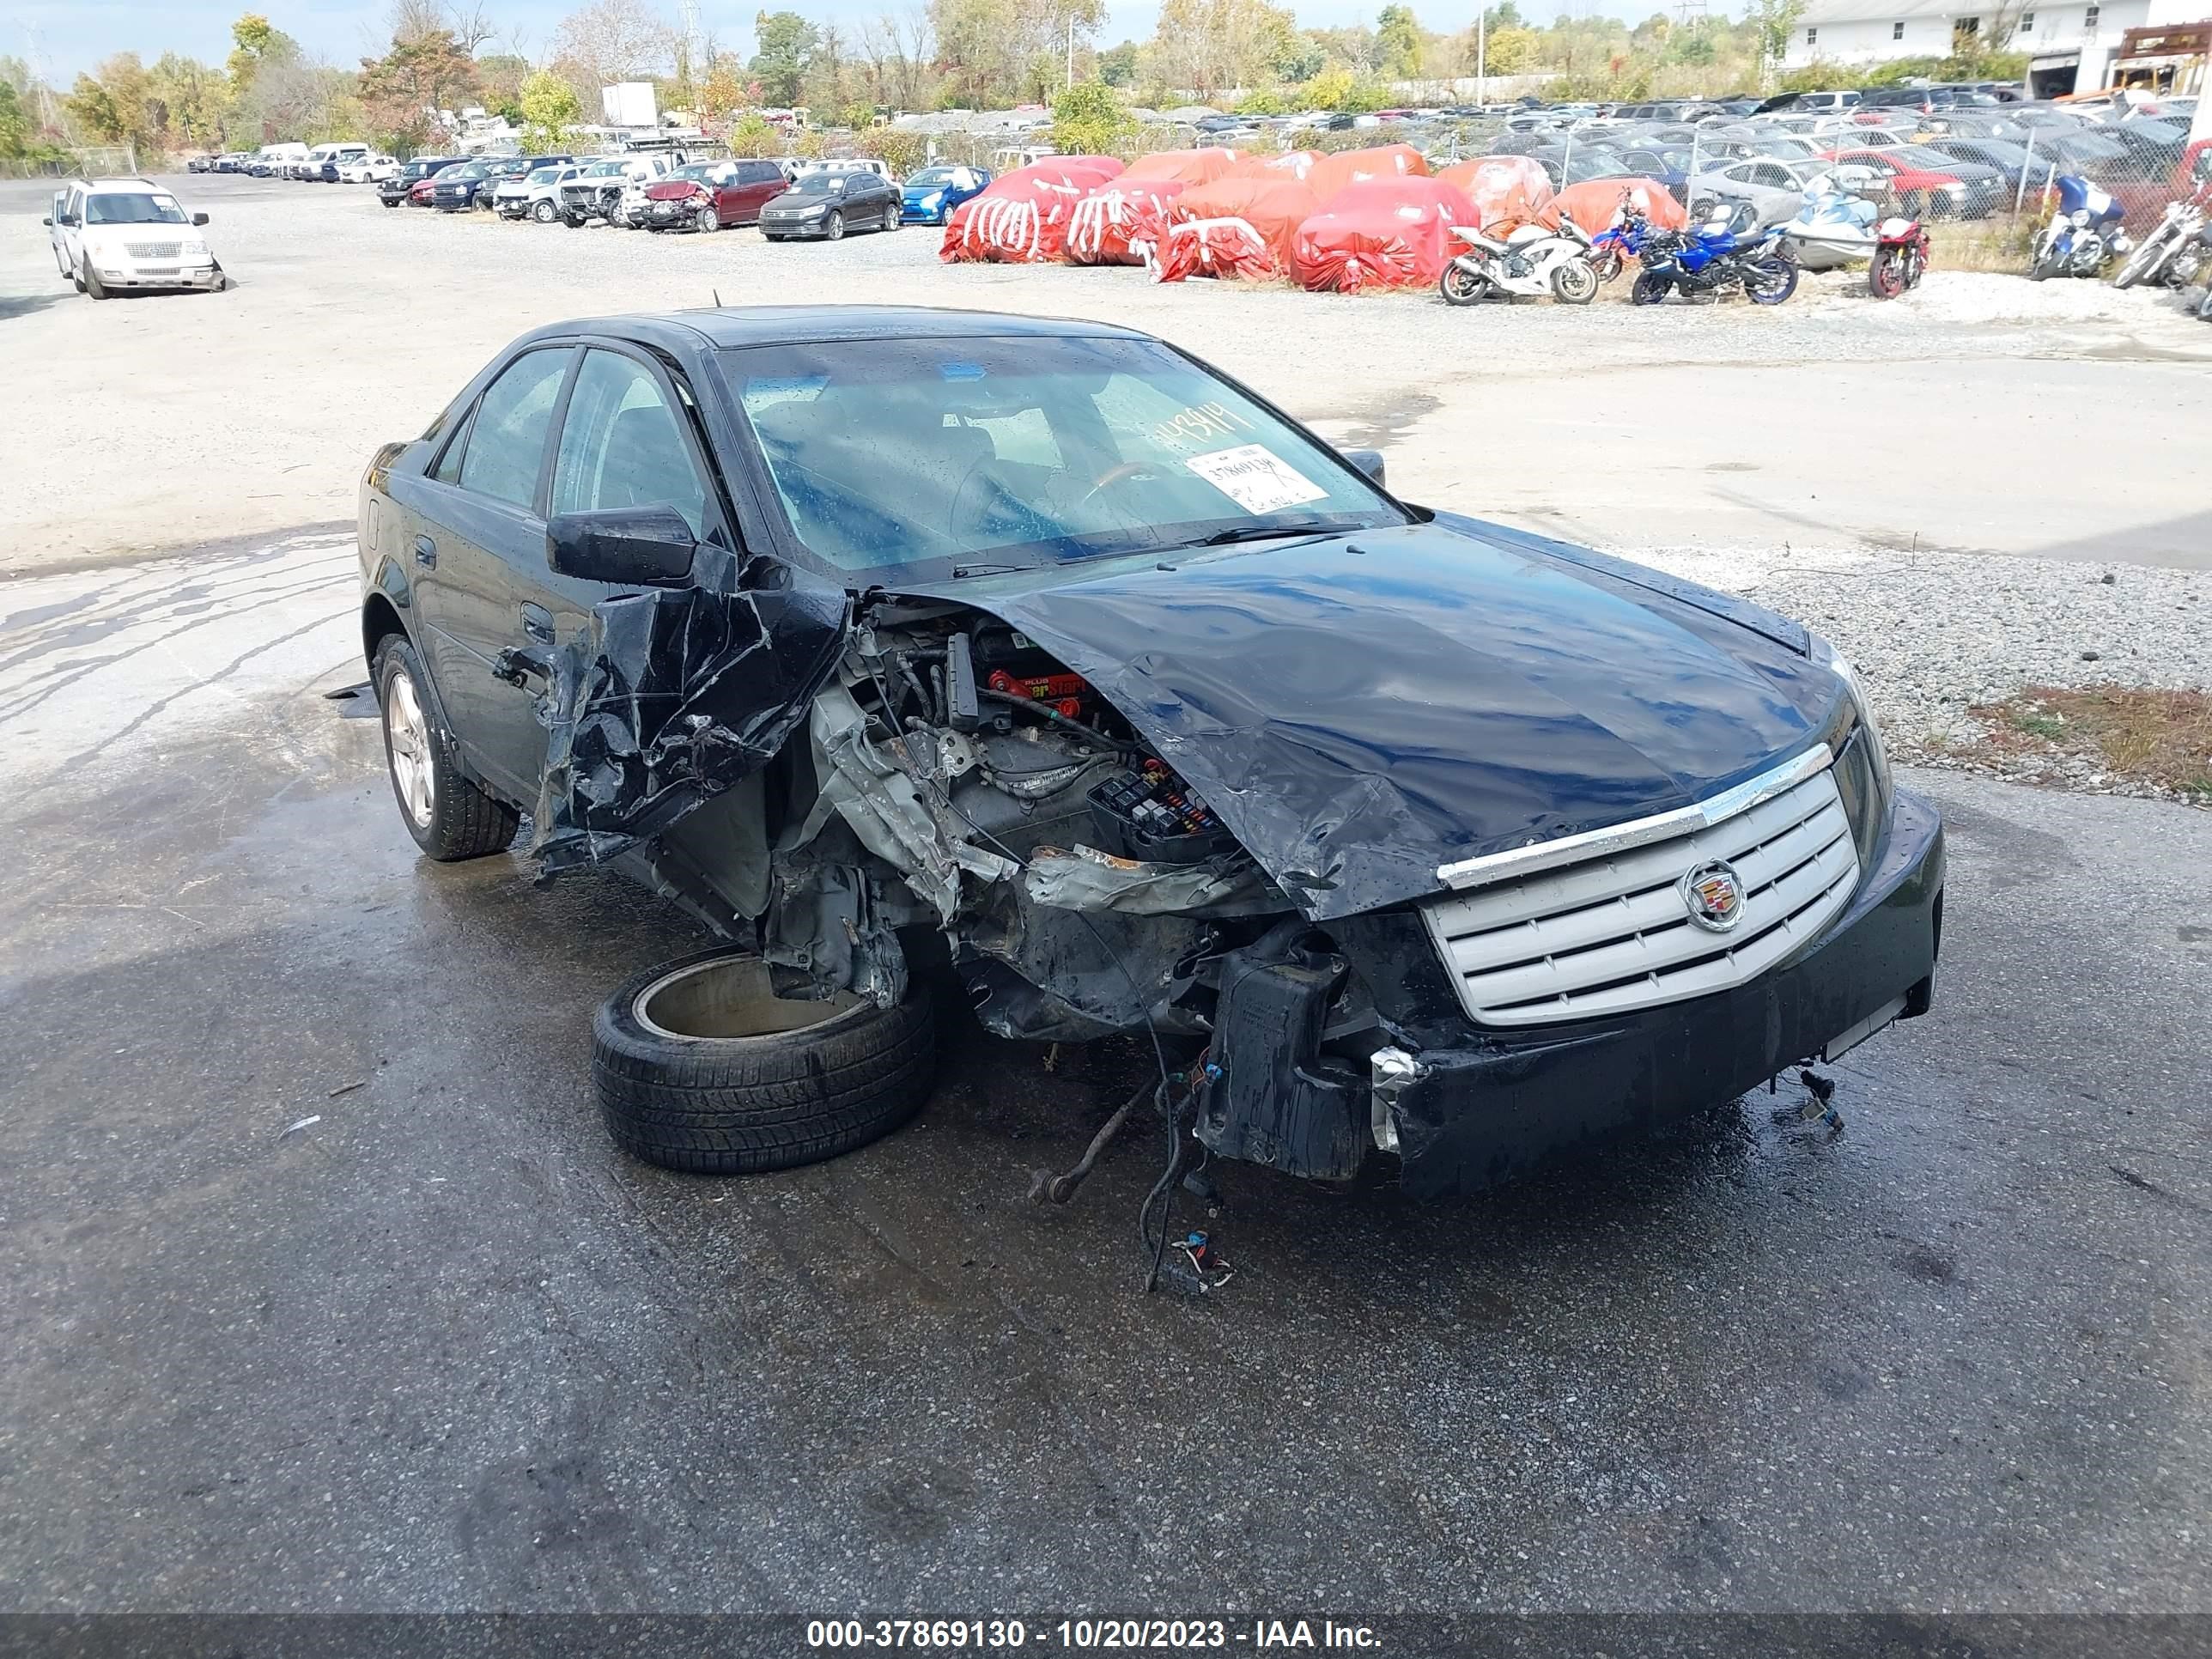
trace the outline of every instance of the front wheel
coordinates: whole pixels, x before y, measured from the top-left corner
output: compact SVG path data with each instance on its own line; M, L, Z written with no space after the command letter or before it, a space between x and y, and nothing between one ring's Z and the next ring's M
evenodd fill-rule
M1592 255L1589 262L1594 273L1601 284L1608 284L1619 277L1622 272L1624 262L1622 254L1619 247L1608 247L1601 252Z
M826 239L832 241L842 240L845 234L846 228L845 221L842 211L833 210L825 220L824 231Z
M1664 273L1647 270L1638 275L1632 289L1631 296L1632 303L1642 306L1656 305L1666 298L1673 285L1671 277Z
M885 232L895 232L900 228L901 220L901 210L896 205L884 207L880 228Z
M1570 258L1553 269L1550 281L1555 300L1563 304L1586 305L1591 301L1598 289L1599 283L1595 273L1587 263L1580 259Z
M550 224L561 216L558 210L550 201L540 201L532 207L531 216L535 222L541 224Z
M110 293L91 267L88 257L79 280L80 289L94 301L104 301L110 297Z
M1754 303L1770 306L1781 304L1793 295L1799 281L1800 269L1794 262L1778 258L1769 258L1754 263L1745 272L1743 282L1747 296Z
M1485 277L1457 263L1448 264L1440 279L1439 286L1441 295L1449 305L1465 306L1477 303L1487 297L1492 286Z
M719 213L712 205L699 207L694 216L694 228L702 234L709 234L720 229Z
M2118 290L2124 290L2150 278L2163 261L2166 244L2164 236L2153 236L2146 240L2126 261L2113 279L2112 286Z
M452 759L454 745L429 696L419 658L404 635L388 635L378 647L374 674L392 787L409 832L425 854L436 861L460 861L498 853L510 845L518 830L519 816L461 775Z
M1868 280L1869 291L1877 299L1892 299L1902 294L1908 285L1905 252L1900 248L1884 248L1878 252L1870 264Z
M623 1152L665 1168L700 1174L731 1175L783 1170L816 1163L880 1139L911 1118L927 1098L934 1062L935 1018L927 989L918 987L889 1010L847 991L823 1001L778 998L767 966L756 955L720 949L679 959L635 975L606 999L592 1022L593 1086L611 1137Z

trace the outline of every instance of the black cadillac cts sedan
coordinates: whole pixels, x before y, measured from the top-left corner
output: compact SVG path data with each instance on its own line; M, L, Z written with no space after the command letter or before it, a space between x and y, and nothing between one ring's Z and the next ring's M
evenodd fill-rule
M1804 628L1747 603L1595 553L1395 499L1373 452L1338 453L1249 390L1155 338L1105 325L918 309L798 307L595 319L536 330L488 364L420 438L380 449L360 493L364 634L401 815L428 855L457 860L505 849L526 814L544 866L609 864L652 885L732 942L645 973L612 994L595 1022L595 1086L617 1140L640 1157L702 1171L771 1168L829 1155L886 1132L926 1097L943 988L957 980L984 1027L1010 1039L1158 1038L1162 1104L1214 1152L1331 1181L1385 1158L1417 1194L1479 1189L1564 1146L1719 1102L1929 1007L1941 930L1945 856L1936 812L1894 783L1850 666Z

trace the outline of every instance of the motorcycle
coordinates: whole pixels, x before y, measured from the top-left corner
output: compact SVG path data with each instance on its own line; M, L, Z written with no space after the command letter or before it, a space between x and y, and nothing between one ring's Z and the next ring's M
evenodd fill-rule
M1801 270L1782 240L1780 227L1754 229L1755 213L1747 203L1683 231L1653 231L1644 240L1639 255L1644 265L1632 289L1632 301L1640 305L1657 304L1678 287L1686 296L1702 294L1721 295L1737 287L1754 303L1777 306L1790 298L1797 286Z
M2122 228L2125 208L2107 191L2076 175L2061 175L2054 180L2058 206L2035 242L2029 278L2039 282L2058 274L2086 278L2098 276L2108 258L2130 252L2136 245Z
M1589 304L1601 284L1590 261L1591 240L1564 210L1556 233L1534 225L1519 226L1500 240L1471 227L1452 226L1452 234L1469 250L1451 258L1439 279L1440 293L1448 304L1458 306L1477 303L1495 295L1553 295L1561 304Z
M1878 226L1876 250L1869 270L1868 288L1875 299L1892 299L1917 285L1928 264L1929 240L1928 234L1918 221L1891 216Z
M1625 191L1619 216L1612 225L1592 240L1589 260L1600 283L1609 283L1621 274L1626 257L1640 257L1643 247L1655 233L1646 216L1634 206Z
M2160 224L2145 236L2113 278L2115 289L2125 289L2143 283L2167 281L2177 286L2187 286L2197 265L2193 256L2180 272L2174 268L2183 264L2180 257L2196 246L2197 234L2207 222L2203 191L2196 197L2167 204Z

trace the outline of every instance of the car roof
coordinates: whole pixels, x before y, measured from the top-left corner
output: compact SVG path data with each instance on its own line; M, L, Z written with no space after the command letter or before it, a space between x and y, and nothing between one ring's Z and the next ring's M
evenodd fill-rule
M862 340L980 337L1152 338L1141 331L1093 321L923 307L845 305L730 307L657 313L631 313L550 324L524 337L526 341L594 332L669 344L685 333L717 349Z
M153 191L170 194L166 186L161 186L145 178L131 177L127 178L104 178L76 181L87 192L143 193Z

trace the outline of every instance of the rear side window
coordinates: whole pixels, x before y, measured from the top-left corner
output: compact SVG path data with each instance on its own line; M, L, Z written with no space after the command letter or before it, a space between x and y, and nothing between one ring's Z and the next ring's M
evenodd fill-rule
M614 352L588 349L570 397L555 469L551 508L553 514L631 507L668 506L681 513L696 537L703 531L708 492L682 432L679 417L656 380L641 363Z
M556 400L572 356L567 348L529 352L507 368L482 396L474 422L463 440L459 472L452 477L461 488L526 508L532 506ZM441 465L438 476L448 477L448 467Z

